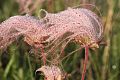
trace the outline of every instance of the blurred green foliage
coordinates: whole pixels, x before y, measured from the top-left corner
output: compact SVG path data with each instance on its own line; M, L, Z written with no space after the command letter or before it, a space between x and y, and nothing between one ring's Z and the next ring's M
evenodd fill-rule
M84 3L86 4L90 3L91 4L95 4L98 8L100 11L102 15L102 19L104 24L104 32L103 37L104 35L104 41L108 44L104 45L100 45L100 48L94 51L90 50L89 59L87 67L86 80L120 80L120 32L119 34L120 28L120 0L46 0L46 1L38 6L38 10L37 8L34 12L34 15L38 16L37 15L40 9L43 8L47 10L49 12L53 12L53 13L61 11L67 9L67 7L73 7ZM33 57L31 51L30 53L31 48L20 39L20 41L16 42L15 42L8 47L5 52L0 52L0 80L43 80L39 74L35 75L35 70L40 67L41 63L41 62L36 60L34 55ZM66 80L80 80L81 77L82 65L84 57L84 48L82 51L78 51L73 54L72 54L67 58L63 60L63 71L67 72L68 75ZM18 15L20 14L18 10L19 7L18 2L17 4L15 0L1 0L0 3L0 23L11 16ZM72 43L68 45L68 46L65 50L66 54L70 54L71 50L77 48L77 45L76 45Z

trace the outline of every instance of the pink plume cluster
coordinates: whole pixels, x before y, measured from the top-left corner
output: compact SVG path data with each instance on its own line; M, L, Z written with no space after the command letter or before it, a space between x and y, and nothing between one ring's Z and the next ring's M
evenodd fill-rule
M49 36L48 41L54 40L54 39L58 38L68 32L74 34L74 38L76 36L82 37L80 38L85 38L85 36L89 38L90 40L90 41L86 43L81 43L87 45L91 43L96 42L100 40L101 40L103 31L103 27L101 21L97 16L97 15L89 10L81 8L75 9L69 8L69 9L56 14L49 14L51 13L46 14L46 17L42 19L45 20L46 20L46 26L44 27L47 27L46 31L50 37ZM73 36L72 38L74 39Z
M31 36L29 37L34 37L31 35L35 35L35 34L38 30L39 32L42 31L42 25L41 27L42 23L39 19L38 19L34 17L27 15L23 16L15 16L11 17L8 19L4 21L0 24L0 48L4 48L10 44L11 44L11 42L15 41L18 37L22 35L22 36L26 37L24 38ZM32 46L32 43L28 43L31 44Z
M0 42L2 45L6 39L8 43L9 42L10 42L19 35L22 34L26 37L27 35L28 37L26 41L30 39L32 40L33 38L33 42L35 42L42 43L40 39L44 40L45 37L45 42L55 41L53 40L56 39L68 32L74 34L74 37L79 35L80 38L84 38L84 36L86 36L90 39L89 44L93 42L96 42L100 40L102 36L103 30L102 24L99 18L94 13L89 10L81 8L75 9L69 8L69 9L56 14L47 13L45 17L42 19L38 19L34 17L28 15L22 16L14 16L5 21L1 23L0 32L0 40L3 40ZM81 43L84 44L88 44L88 42L86 43ZM30 42L27 43L31 44Z

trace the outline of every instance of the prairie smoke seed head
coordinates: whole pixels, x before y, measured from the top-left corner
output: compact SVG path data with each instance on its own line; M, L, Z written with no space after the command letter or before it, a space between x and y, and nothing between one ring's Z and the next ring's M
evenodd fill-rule
M25 37L31 37L26 39L28 40L28 41L24 40L27 42L29 43L27 44L31 44L28 42L31 41L27 39L31 39L34 37L32 36L37 37L36 34L41 34L41 31L43 31L43 22L37 18L36 18L32 16L26 15L24 16L15 16L11 17L8 19L4 21L0 24L0 37L2 37L1 41L0 42L0 46L5 46L5 47L7 46L14 41L21 35L23 35ZM37 36L40 37L42 36Z
M42 66L42 67L36 70L36 72L43 72L47 80L61 80L62 74L60 69L58 68L60 67L54 66Z
M46 21L47 20L46 24L45 28L46 26L46 31L50 37L49 36L48 41L53 40L60 37L61 36L68 32L73 33L72 35L77 35L72 38L77 40L74 40L80 42L80 44L88 45L92 43L96 43L102 38L103 28L102 23L98 16L96 14L89 10L88 9L80 8L75 9L69 8L70 9L54 14L49 13L42 19ZM95 46L95 45L92 47L98 47L97 45Z

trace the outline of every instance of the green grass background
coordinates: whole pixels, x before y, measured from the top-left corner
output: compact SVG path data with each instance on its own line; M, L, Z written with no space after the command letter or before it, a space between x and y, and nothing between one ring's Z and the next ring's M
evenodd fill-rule
M120 80L120 0L47 0L42 4L40 4L34 12L33 15L37 16L39 12L40 9L43 8L50 12L54 13L67 9L67 7L73 7L79 5L83 3L88 3L95 4L98 8L100 11L102 15L102 19L104 24L104 32L103 37L104 35L104 41L105 41L107 45L100 45L100 48L94 51L90 50L89 59L87 67L87 71L86 75L85 80ZM41 66L41 61L36 61L35 57L33 55L30 51L31 47L24 43L22 39L21 40L16 42L12 44L3 52L1 50L0 55L0 80L43 80L39 74L35 75L35 70ZM68 73L69 74L66 80L80 80L81 76L82 67L81 67L83 62L84 56L84 50L80 51L82 52L79 51L73 54L63 62L64 71ZM1 22L10 17L10 16L19 15L18 9L19 7L15 0L0 0L0 22ZM73 49L78 46L71 44L65 49L66 54L67 53L72 51L70 50ZM51 3L48 2L51 1Z

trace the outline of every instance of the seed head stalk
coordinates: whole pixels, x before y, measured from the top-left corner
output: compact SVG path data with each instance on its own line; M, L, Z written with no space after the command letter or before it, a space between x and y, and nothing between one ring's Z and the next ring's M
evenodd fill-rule
M86 67L88 60L89 47L90 46L85 46L85 56L84 65L83 69L82 76L81 80L84 80L86 72Z

